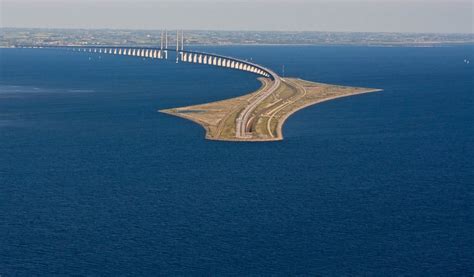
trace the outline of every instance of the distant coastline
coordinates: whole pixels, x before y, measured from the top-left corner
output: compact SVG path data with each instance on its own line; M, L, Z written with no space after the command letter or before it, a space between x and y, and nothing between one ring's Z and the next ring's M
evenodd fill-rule
M464 45L474 45L474 33L381 33L359 32L317 32L303 31L299 32L283 31L223 31L185 30L185 45L198 46L278 46L283 45L300 46L362 46L385 47L438 47ZM103 29L58 29L36 28L18 28L2 27L0 31L0 48L10 48L20 45L46 45L55 46L76 45L85 46L102 45L155 46L160 43L161 30L137 30Z

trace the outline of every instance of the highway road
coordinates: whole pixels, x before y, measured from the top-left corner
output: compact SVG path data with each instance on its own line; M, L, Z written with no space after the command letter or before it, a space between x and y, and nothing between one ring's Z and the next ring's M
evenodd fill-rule
M262 102L279 88L281 83L281 78L275 73L269 69L265 69L273 78L273 85L267 89L260 92L258 97L257 97L248 105L244 109L239 115L236 120L236 138L247 138L251 136L248 131L249 131L249 118L252 113L258 105L262 103Z

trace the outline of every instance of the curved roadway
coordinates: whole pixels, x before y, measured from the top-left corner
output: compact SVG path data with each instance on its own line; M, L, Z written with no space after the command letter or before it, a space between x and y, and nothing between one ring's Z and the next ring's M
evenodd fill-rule
M267 73L273 81L272 86L265 90L260 92L256 98L244 108L236 119L236 128L235 132L237 138L247 138L250 136L249 131L249 117L258 105L262 103L265 99L273 93L280 87L281 81L280 77L276 73L269 69L260 65L240 59L217 54L193 51L177 51L182 52L206 55L231 60L252 66L253 66ZM27 48L58 48L69 49L73 48L88 49L100 48L113 49L149 49L167 51L176 51L176 49L162 49L158 47L141 47L137 46L131 47L114 45L116 46L49 46L37 46L33 47L29 46L20 46Z
M261 103L269 96L273 93L280 87L281 81L280 77L272 71L270 71L271 76L273 76L273 85L265 91L260 92L260 95L251 103L247 106L245 108L239 115L236 120L236 138L244 138L249 137L248 130L248 122L250 116L257 106Z

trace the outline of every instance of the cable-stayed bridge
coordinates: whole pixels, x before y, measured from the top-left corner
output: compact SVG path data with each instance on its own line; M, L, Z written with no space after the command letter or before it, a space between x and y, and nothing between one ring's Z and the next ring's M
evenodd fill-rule
M182 62L207 65L236 70L248 72L270 79L269 81L272 85L267 86L249 105L245 107L236 119L235 136L240 139L244 139L250 137L249 119L252 113L258 105L279 88L280 84L280 77L273 71L265 67L252 62L236 58L218 54L195 51L189 51L184 49L184 36L183 32L176 31L176 48L169 47L168 42L168 32L162 32L160 47L124 46L78 46L74 45L66 46L37 45L33 46L17 46L23 48L35 48L58 49L64 50L121 56L128 56L153 59L168 59L170 52L175 54L176 63Z
M254 73L254 74L273 79L277 79L277 74L265 67L248 61L232 57L217 54L186 50L184 48L184 33L176 31L176 48L169 47L168 42L168 32L162 32L161 42L159 47L131 46L108 46L104 45L98 46L79 46L75 45L65 46L40 45L30 46L18 46L24 48L49 48L69 50L73 51L126 56L130 56L154 59L168 59L170 52L175 54L176 63L181 62L208 65L232 69Z

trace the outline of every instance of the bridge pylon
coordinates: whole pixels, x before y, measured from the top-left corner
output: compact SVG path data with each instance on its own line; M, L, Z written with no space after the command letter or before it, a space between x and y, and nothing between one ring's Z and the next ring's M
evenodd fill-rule
M165 59L168 59L168 35L167 30L165 30L165 48L164 53L165 55Z
M180 62L179 61L179 32L180 31L176 30L176 63Z
M162 29L160 39L160 45L159 58L162 59L163 59L163 50L164 52L163 46L164 32Z

